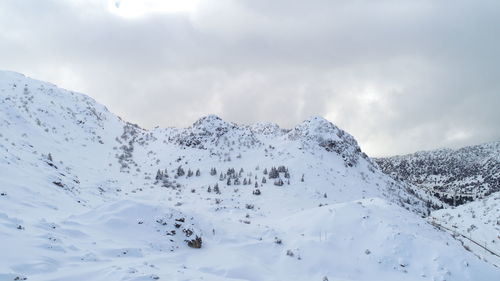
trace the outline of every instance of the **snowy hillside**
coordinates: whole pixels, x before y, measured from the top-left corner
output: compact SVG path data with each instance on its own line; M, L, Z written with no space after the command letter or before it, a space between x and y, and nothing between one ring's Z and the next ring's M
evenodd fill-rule
M466 248L476 253L481 257L488 261L500 266L500 193L497 192L486 198L450 209L444 209L433 212L429 218L429 221L436 223L446 228L464 244Z
M478 198L483 198L494 192L500 191L500 141L461 148L456 150L448 149L443 149L431 151L425 151L407 155L374 159L384 172L399 180L416 185L429 191L444 202L451 205L458 205L475 200Z
M34 80L12 72L0 72L0 239L0 280L324 280L494 280L500 276L500 270L464 248L460 241L430 224L424 218L438 202L432 196L410 184L396 181L385 174L362 151L353 137L321 117L314 117L288 130L272 124L237 125L211 115L201 118L188 128L160 128L149 131L124 121L87 96L58 88L54 85Z

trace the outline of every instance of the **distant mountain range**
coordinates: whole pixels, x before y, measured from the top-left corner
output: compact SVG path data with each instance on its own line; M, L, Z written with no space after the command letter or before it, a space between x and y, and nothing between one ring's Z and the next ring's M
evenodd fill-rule
M374 159L383 172L398 180L415 185L429 191L435 196L448 204L456 206L487 196L494 192L500 191L500 141L454 149L443 149L418 152L406 155Z

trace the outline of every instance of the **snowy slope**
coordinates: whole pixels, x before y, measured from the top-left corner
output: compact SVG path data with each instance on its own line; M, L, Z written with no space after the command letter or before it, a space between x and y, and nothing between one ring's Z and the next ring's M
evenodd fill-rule
M497 192L486 198L450 209L444 209L433 212L428 219L433 222L441 225L449 229L457 238L463 242L466 247L486 260L500 266L500 193Z
M361 150L352 136L320 117L314 117L289 130L273 124L236 125L212 115L200 119L188 128L160 128L148 131L122 120L87 96L69 91L10 72L0 72L0 237L3 245L0 254L0 280L150 280L385 280L492 280L500 276L499 269L479 259L448 234L430 225L421 216L428 212L433 199L411 185L395 181L383 173Z

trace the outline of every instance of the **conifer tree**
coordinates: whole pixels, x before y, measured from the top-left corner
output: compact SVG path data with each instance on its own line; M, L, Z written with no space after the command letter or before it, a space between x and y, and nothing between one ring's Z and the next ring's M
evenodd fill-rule
M162 179L163 177L163 176L162 172L158 169L155 179L158 181Z
M217 174L217 172L216 168L211 168L210 176L211 175L213 176Z
M177 176L179 177L184 175L185 173L184 168L183 170L182 166L179 166L177 169Z
M285 166L281 165L282 166L279 166L277 170L279 173L283 173L287 172L287 168Z
M279 173L277 169L274 167L273 166L269 172L269 179L275 179L279 177Z

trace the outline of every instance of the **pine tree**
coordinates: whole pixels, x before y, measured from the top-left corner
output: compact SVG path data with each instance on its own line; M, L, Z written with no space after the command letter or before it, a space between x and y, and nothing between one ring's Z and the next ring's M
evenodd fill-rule
M279 186L283 186L284 183L283 182L279 177L276 181L275 179L274 185Z
M179 166L177 169L177 176L179 177L184 175L185 173L184 168L183 170L182 166Z
M262 178L262 182L264 185L267 181L265 177Z
M287 172L287 168L284 166L279 166L277 170L279 173L283 173Z
M266 175L268 174L267 168L266 167L263 171L263 174Z
M258 186L258 182L255 182L255 185L254 185L256 189Z
M211 187L209 184L207 191L209 193L211 193L212 189L211 191Z
M189 177L193 176L193 172L189 169L188 170L187 177Z
M302 182L304 182L304 174L302 174L301 181Z
M226 184L229 186L231 185L231 178L229 177L228 176Z
M158 181L162 179L163 177L163 173L158 169L155 179Z
M196 171L196 175L198 178L201 174L200 170L198 168Z
M247 185L247 180L246 177L243 181L243 185Z
M48 160L51 162L53 162L53 159L51 153L49 153L48 156Z
M272 167L270 171L268 177L269 175L269 179L275 179L279 177L279 173L277 169L274 167Z
M218 173L217 172L216 168L211 168L211 170L210 175L214 176Z
M220 190L217 182L214 187L214 191L216 194L220 194Z

